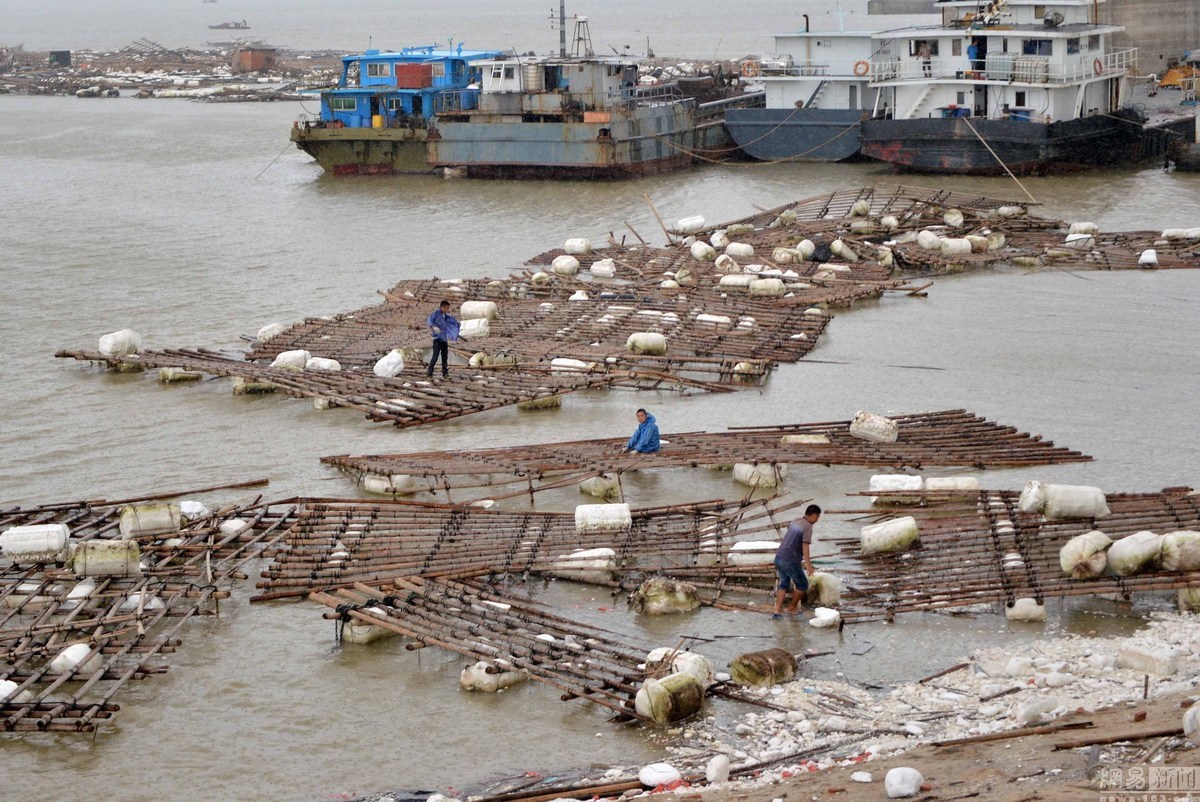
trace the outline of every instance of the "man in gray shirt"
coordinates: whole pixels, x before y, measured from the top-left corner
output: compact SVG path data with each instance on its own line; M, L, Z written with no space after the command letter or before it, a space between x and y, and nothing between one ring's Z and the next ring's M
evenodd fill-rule
M817 504L809 504L803 516L790 523L782 541L776 552L775 561L778 577L773 618L778 619L782 617L784 600L791 589L792 599L787 612L793 614L799 613L808 585L807 573L813 572L810 554L810 546L813 534L813 525L820 519L821 509Z

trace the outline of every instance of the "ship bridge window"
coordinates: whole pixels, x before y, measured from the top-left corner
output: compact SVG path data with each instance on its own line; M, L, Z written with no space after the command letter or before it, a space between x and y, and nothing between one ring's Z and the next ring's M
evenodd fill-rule
M1090 35L1088 39L1087 49L1092 51L1099 50L1101 47L1099 35Z
M356 99L352 97L334 97L329 99L329 108L333 111L354 111L357 107Z
M368 77L387 77L390 75L389 66L387 63L377 62L367 63L367 73Z
M445 62L437 62L432 64L432 76L436 78L439 77L444 77L446 73Z
M913 40L909 42L909 55L913 57L917 56L920 50L922 44L928 43L930 49L930 53L933 58L939 55L939 40Z
M1025 39L1022 44L1022 51L1023 55L1032 56L1050 56L1052 48L1052 41L1048 39Z
M1067 41L1067 54L1076 54L1080 53L1081 46L1081 42L1080 38L1069 38Z

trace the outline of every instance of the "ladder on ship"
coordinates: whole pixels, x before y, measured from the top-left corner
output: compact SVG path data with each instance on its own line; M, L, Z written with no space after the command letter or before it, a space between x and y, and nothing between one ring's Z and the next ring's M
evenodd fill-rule
M828 80L822 80L818 85L810 97L805 105L806 108L814 108L819 97L822 94L828 83Z

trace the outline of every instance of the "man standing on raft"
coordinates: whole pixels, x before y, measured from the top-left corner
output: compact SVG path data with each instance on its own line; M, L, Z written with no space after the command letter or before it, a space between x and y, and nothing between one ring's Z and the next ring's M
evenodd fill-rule
M813 534L813 527L821 517L821 508L815 504L809 504L803 516L791 522L776 553L775 562L778 578L773 617L778 620L782 617L784 600L790 588L792 595L791 605L786 612L793 615L800 612L809 583L806 571L811 574L813 570L810 554L810 546Z

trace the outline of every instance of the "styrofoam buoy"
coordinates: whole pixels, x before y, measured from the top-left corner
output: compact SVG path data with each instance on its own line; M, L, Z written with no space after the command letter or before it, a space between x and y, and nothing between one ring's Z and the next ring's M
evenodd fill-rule
M747 243L731 242L725 247L725 254L735 259L740 258L750 258L754 256L755 251L753 246Z
M498 306L495 301L465 301L461 304L459 320L480 319L498 320L500 317Z
M54 562L58 562L64 559L70 531L66 524L36 524L16 526L10 528L0 535L0 551L18 565Z
M860 534L860 543L862 554L888 553L906 550L919 541L919 528L915 519L910 515L862 527Z
M276 322L261 327L256 334L256 339L261 342L269 340L281 334L291 327L287 324Z
M138 333L129 329L119 331L104 335L99 338L98 349L103 356L112 357L122 357L136 354L141 350L142 340Z
M399 349L394 349L383 357L376 361L373 367L373 372L376 376L383 377L394 377L403 372L405 363L403 355Z
M582 255L589 254L592 250L592 244L590 240L586 238L570 238L565 241L564 250L568 255Z
M75 643L62 650L51 662L49 668L51 673L63 674L75 671L81 673L90 673L99 669L103 664L102 658L98 651L94 653L93 647L86 643Z
M1137 262L1141 266L1157 266L1158 262L1157 253L1155 249L1152 248L1142 251Z
M702 241L695 241L690 247L690 253L693 258L700 261L714 261L717 256L717 250L711 245Z
M303 370L311 355L307 350L299 349L280 352L274 359L269 367L295 370Z
M183 512L179 504L171 503L145 503L125 506L121 509L119 523L119 532L122 539L127 539L139 536L168 534L180 531L183 519Z
M311 372L334 372L341 371L341 364L336 360L330 358L318 357L311 357L305 364L304 370Z
M578 272L580 265L579 260L575 257L568 254L564 254L555 258L552 263L551 268L554 273L561 275L574 275Z
M611 532L627 531L632 525L632 519L630 505L622 503L614 504L578 505L575 510L576 531L580 533Z
M595 262L589 267L589 271L594 277L610 278L615 277L616 271L615 261L609 257Z
M703 216L696 215L683 218L677 221L675 231L679 233L694 233L699 231L704 228L705 220Z

